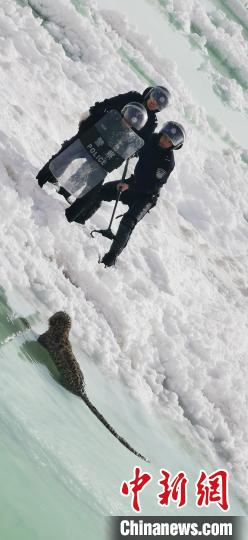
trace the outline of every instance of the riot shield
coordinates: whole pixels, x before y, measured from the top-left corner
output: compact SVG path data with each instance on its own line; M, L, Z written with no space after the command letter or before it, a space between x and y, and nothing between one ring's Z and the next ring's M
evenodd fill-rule
M126 159L130 157L143 146L144 142L142 138L138 136L126 122L118 111L111 110L91 128L79 135L80 137L59 154L50 162L49 167L53 175L58 180L60 185L64 187L74 196L83 195L104 179L107 173L119 167Z
M78 137L74 142L68 146L54 158L53 158L49 164L49 168L55 178L58 180L59 184L75 197L86 193L91 190L94 186L103 181L107 173L99 163L94 160L85 148Z
M93 158L102 165L107 172L110 172L119 167L123 162L134 154L143 146L144 142L142 138L138 135L133 130L126 122L119 112L115 110L112 110L107 113L90 129L80 136L80 140Z

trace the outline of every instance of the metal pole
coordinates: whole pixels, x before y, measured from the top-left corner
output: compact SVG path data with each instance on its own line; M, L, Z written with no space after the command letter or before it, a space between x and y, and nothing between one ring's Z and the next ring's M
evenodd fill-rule
M110 239L114 239L115 237L111 229L112 224L116 210L119 201L121 196L122 192L121 190L118 190L116 199L114 207L108 228L104 230L92 230L90 234L94 239L94 234L92 233L98 233ZM126 161L121 180L122 184L124 180L125 180L127 172L129 161L129 157Z

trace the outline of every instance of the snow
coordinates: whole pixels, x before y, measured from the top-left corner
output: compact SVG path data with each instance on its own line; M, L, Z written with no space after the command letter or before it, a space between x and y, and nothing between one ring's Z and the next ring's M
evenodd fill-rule
M67 1L31 0L30 4L45 20L33 16L31 8L2 0L0 10L0 101L2 118L0 135L1 213L0 250L1 255L0 284L9 295L19 289L39 301L42 322L57 310L66 310L73 318L73 341L86 354L91 357L106 376L122 380L135 398L160 411L167 418L174 419L182 433L188 429L212 459L220 457L231 472L233 483L246 500L247 466L247 383L248 379L247 252L248 229L247 218L248 184L244 150L237 144L232 147L229 135L217 120L213 127L209 122L207 111L197 105L172 60L162 59L138 31L130 33L129 23L112 12L99 12L91 1L85 3L87 17L79 16L74 6ZM66 205L50 186L41 191L34 178L39 169L64 140L75 134L80 116L93 102L130 89L144 90L145 84L117 52L123 44L131 55L135 54L148 79L173 88L173 104L159 116L160 123L169 118L183 122L187 132L187 142L182 150L176 153L176 168L163 191L157 206L136 228L125 251L118 261L116 269L106 269L97 264L98 254L108 250L108 241L100 237L93 241L89 234L91 228L106 226L112 208L107 202L86 227L68 223L63 215ZM216 83L219 92L226 92L227 100L240 110L247 106L244 87L248 80L247 65L247 45L237 23L228 23L224 15L209 17L195 0L186 4L178 0L170 0L167 8L177 14L185 32L191 32L193 23L199 29L209 47L217 48L221 57L235 73L236 84L222 77ZM228 141L225 145L217 145L218 129ZM115 179L122 174L119 170L108 178Z
M227 14L220 10L215 8L215 3L206 12L205 2L200 2L197 0L191 0L186 3L181 0L169 0L167 3L160 4L160 8L171 16L171 20L180 26L183 33L188 36L192 37L197 45L205 55L205 59L208 64L208 71L213 80L213 88L217 93L221 92L223 101L225 101L234 109L247 112L248 104L248 77L247 62L248 46L244 31L247 26L248 15L246 9L240 5L240 2L231 0L224 3L224 9L230 9L237 19L237 22L228 18ZM220 65L225 74L218 73L215 69L215 64L216 60Z

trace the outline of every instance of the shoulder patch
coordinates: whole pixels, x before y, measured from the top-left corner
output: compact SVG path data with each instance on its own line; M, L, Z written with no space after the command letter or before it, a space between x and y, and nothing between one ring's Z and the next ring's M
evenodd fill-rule
M166 171L165 170L161 168L157 168L156 173L156 178L160 180L166 175Z

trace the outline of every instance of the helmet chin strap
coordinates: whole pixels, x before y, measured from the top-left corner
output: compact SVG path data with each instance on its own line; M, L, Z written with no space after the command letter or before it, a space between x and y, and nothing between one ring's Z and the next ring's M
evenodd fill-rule
M182 148L183 144L184 143L180 143L180 144L176 146L172 146L172 147L174 150L178 150L178 149Z

